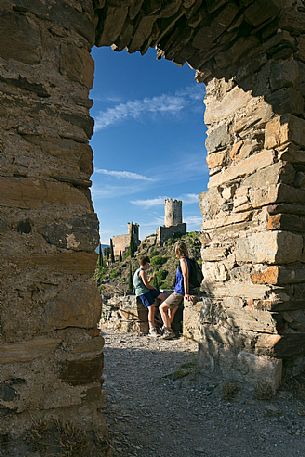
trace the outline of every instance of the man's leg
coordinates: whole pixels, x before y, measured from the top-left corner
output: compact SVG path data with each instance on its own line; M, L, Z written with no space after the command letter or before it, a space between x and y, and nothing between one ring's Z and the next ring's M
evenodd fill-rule
M148 307L148 318L149 330L154 329L155 327L155 305L152 305Z

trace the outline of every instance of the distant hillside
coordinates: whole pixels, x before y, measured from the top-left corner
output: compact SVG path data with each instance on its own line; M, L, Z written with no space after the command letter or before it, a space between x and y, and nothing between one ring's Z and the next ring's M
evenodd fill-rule
M173 285L176 269L178 262L174 254L174 244L177 240L177 238L170 239L161 247L157 245L155 235L148 237L141 243L135 256L131 259L129 255L123 258L121 262L117 261L113 264L109 263L96 272L96 277L101 288L101 292L106 296L111 296L115 293L123 294L129 291L130 275L130 263L132 266L132 273L138 268L138 257L145 255L149 255L152 268L150 274L154 274L154 285L161 289L171 289ZM200 253L201 242L199 238L200 232L190 232L180 238L185 241L188 247L190 257L196 258L199 263L201 262Z
M109 245L107 244L101 244L102 248L103 251L105 248L109 248ZM99 247L98 245L95 251L97 253L99 253Z

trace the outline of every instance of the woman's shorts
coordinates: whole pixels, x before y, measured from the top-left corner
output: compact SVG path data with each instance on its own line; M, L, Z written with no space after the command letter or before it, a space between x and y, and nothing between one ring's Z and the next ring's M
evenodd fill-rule
M184 300L184 295L174 292L167 298L166 298L165 302L171 309L182 304Z
M144 294L140 295L139 297L145 307L148 307L154 304L156 298L160 295L160 291L156 289L152 289L150 290Z

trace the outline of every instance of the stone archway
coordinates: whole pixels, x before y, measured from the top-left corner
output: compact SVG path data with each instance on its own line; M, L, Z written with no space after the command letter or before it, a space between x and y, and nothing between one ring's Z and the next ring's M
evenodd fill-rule
M232 376L257 382L262 375L275 389L282 377L282 358L287 370L294 372L304 366L304 314L303 293L305 278L303 245L304 223L304 68L305 54L304 49L305 9L302 0L263 1L259 0L146 0L84 0L53 0L47 4L41 0L4 0L0 16L1 164L0 191L0 243L1 261L0 350L1 414L5 417L0 426L0 435L21 434L32 426L29 417L38 422L61 418L84 430L94 429L103 439L105 427L100 411L103 400L99 385L102 368L103 340L94 328L100 313L99 297L91 279L96 260L94 250L98 240L98 222L93 212L90 190L92 152L88 142L92 134L89 93L93 78L92 46L113 45L117 49L145 52L149 47L158 46L158 54L179 64L187 62L198 70L198 78L207 84L208 163L211 171L209 190L201 199L205 237L202 253L210 296L201 315L201 352L207 369L215 368Z

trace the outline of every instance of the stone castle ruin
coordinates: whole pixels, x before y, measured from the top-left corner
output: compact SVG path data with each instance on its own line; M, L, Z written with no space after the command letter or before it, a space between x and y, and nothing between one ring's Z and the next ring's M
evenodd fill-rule
M158 244L162 245L165 241L171 238L176 235L186 235L186 223L183 223L182 210L182 201L175 200L171 199L165 199L164 206L164 226L160 226L157 230L157 240Z
M130 247L132 239L135 246L135 247L139 245L140 244L139 237L139 225L135 223L128 223L128 233L126 234L114 236L112 238L114 253L115 257L119 257L121 252L122 256L126 251Z
M51 1L3 0L1 4L0 25L0 92L1 96L0 141L0 252L1 256L0 319L0 436L3 444L0 455L11 457L19 446L25 456L30 454L26 435L43 420L45 430L53 430L55 423L68 422L85 437L87 433L106 455L107 433L101 409L104 397L100 387L103 364L103 340L96 327L101 311L100 297L92 278L96 263L95 247L98 243L98 223L91 200L92 151L89 143L93 130L89 93L93 80L92 46L112 46L114 50L145 53L149 47L156 47L158 55L179 64L187 63L197 70L197 80L206 84L207 161L210 171L209 190L200 197L203 220L202 252L207 298L199 311L197 335L200 358L204 369L250 386L262 380L276 390L283 378L299 373L305 366L305 206L305 131L304 108L305 86L305 3L301 0L171 0L166 2L135 0L55 0Z

